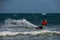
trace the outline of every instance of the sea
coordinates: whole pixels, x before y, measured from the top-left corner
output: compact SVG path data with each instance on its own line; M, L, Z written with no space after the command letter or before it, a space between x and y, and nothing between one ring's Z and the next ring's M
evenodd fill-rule
M0 13L0 40L60 40L60 13ZM41 26L41 23L44 19L47 20L48 23L47 24L43 29L36 29L36 27Z

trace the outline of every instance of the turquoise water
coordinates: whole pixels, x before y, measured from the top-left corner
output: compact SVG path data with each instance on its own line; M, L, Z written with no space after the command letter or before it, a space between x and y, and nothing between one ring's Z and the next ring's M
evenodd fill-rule
M49 30L53 32L53 31L56 31L57 32L60 31L60 14L59 13L47 13L48 14L42 15L42 13L35 13L35 14L33 14L31 13L29 14L27 13L25 14L25 13L21 13L19 14L19 13L17 14L17 13L15 13L13 14L11 13L11 14L8 14L6 13L4 14L4 13L3 14L2 13L0 14L0 40L60 40L60 33L58 35L56 34L56 35L29 35L29 33L27 33L27 32L30 32L31 33L30 31L33 31L33 34L35 30L37 34L37 31L41 31L37 29L35 29L31 27L35 27L35 26L41 25L41 23L44 19L47 19L48 23L45 29L46 31ZM11 34L11 32L26 32L27 33L27 35L20 35L20 33L18 35L14 33ZM16 36L12 35L12 34L15 34ZM9 36L9 32L11 35ZM3 33L1 34L2 31ZM2 34L4 34L3 36ZM6 35L8 35L7 37ZM28 28L27 28L28 27ZM6 31L6 32L5 32ZM4 32L5 32L5 33ZM7 32L8 32L8 33ZM7 33L7 34L6 33ZM48 33L49 34L49 33ZM5 36L4 36L5 35Z

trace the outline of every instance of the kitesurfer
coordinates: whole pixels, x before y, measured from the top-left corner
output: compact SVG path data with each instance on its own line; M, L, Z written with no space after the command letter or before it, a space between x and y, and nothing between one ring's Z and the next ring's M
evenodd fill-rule
M43 20L42 22L42 26L46 26L47 24L47 20Z
M41 23L42 25L37 27L36 29L43 29L47 24L47 20L43 20Z

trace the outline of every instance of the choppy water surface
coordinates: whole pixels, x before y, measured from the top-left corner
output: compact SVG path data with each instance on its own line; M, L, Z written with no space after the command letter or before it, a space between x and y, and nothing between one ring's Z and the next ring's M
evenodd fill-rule
M20 15L16 14L0 14L1 15L0 18L0 40L60 40L60 22L59 24L60 20L59 22L60 18L59 20L60 16L59 17L60 13L59 15L57 14L48 14L44 17L48 20L48 24L43 30L37 29L34 28L37 27L42 24L40 22L44 19L43 15L39 14L34 14L34 16L31 14L18 14Z

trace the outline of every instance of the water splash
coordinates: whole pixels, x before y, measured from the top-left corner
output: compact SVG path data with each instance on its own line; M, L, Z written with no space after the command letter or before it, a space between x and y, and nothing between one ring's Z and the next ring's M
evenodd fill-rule
M16 20L12 19L6 19L5 22L5 26L18 26L29 27L38 27L25 19Z

